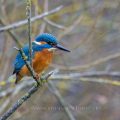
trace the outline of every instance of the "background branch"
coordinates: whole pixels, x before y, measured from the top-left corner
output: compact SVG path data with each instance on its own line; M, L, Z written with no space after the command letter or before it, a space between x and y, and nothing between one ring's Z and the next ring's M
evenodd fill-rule
M24 25L27 24L28 21L27 20L24 20L17 22L4 27L2 27L0 28L0 32L7 31L5 30L15 29L16 28ZM52 10L51 10L48 12L46 12L34 17L31 17L31 22L33 22L42 18L51 14L55 13L59 11L64 7L62 6L60 6L56 8Z
M15 103L9 110L2 115L2 117L0 117L0 120L5 120L13 114L25 101L30 98L32 94L33 94L38 90L38 86L36 86L34 85L28 92Z
M48 86L49 90L52 89L52 93L54 94L61 104L69 119L70 120L76 120L73 115L68 106L68 105L64 100L60 93L57 89L53 83L54 82L48 81Z

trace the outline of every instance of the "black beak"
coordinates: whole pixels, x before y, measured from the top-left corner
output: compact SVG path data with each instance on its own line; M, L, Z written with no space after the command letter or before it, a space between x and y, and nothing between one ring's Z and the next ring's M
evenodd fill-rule
M71 51L62 46L63 45L57 44L55 47L59 49L67 52L71 52Z

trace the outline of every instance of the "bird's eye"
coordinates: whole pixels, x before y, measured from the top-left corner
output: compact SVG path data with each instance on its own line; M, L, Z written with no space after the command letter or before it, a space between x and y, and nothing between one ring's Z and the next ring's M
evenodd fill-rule
M49 45L53 46L57 45L56 44L52 42L48 42Z
M52 43L50 44L53 46L56 44Z

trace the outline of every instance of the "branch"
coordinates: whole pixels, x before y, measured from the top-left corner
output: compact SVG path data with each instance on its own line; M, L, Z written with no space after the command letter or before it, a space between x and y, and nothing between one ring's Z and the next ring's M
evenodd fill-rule
M0 119L1 120L5 120L17 110L26 100L30 98L32 94L33 94L38 90L38 86L36 85L34 85L28 92L15 103L8 111L4 114L3 115Z
M97 71L95 72L89 72L77 73L61 74L52 75L50 79L52 80L56 80L55 81L63 79L64 80L72 80L76 81L77 80L85 82L88 82L86 81L91 82L106 83L113 85L120 86L120 80L119 82L120 76L120 72L109 72L101 71ZM1 98L8 95L9 94L11 94L14 90L14 88L9 88L5 90L0 92L0 98ZM14 79L9 79L6 81L0 81L0 86L2 86L2 87L11 83L12 83L16 82L12 80ZM24 86L22 87L25 87L29 85L29 86L33 84L33 81L29 79L29 84L27 83L24 82L26 81L23 82ZM94 80L92 82L92 79L97 79L96 81ZM111 79L112 77L112 81Z
M29 54L30 64L32 67L32 46L31 33L31 0L27 0L26 13L28 21L28 34L29 48Z
M118 79L120 79L120 72L111 72L99 71L97 72L91 72L77 73L65 74L55 75L54 77L54 74L51 78L51 79L60 80L58 79L69 80L74 80L74 81L78 80L84 82L91 82L102 83L118 86L120 86L120 81ZM111 80L112 77L112 79L116 79L118 80Z
M7 31L16 43L20 49L21 47L22 49L22 45L19 41L18 35L17 37L16 34L12 31L9 30ZM4 21L4 19L3 21L1 17L0 19L0 23L3 25L7 25L6 24Z
M11 88L6 89L8 90L2 91L0 93L0 100L2 96L3 98L3 95L6 96L7 101L6 99L4 102L0 107L0 114L4 112L2 111L6 111L4 110L10 105L11 99L15 97L22 89L27 87L27 86L31 87L33 84L33 80L31 80L30 84L26 79L25 81L21 83L14 88L13 87Z
M50 19L44 18L43 19L44 21L50 25L59 29L65 30L66 29L67 29L65 26L61 25L49 20Z
M49 90L51 87L53 89L52 92L57 98L60 102L62 106L64 109L64 110L69 118L71 120L75 120L75 119L73 115L69 109L67 106L66 108L66 104L64 100L61 95L57 89L54 85L53 82L49 81L48 82L48 86Z
M54 76L53 74L52 79L54 77L56 79L69 78L82 77L91 77L91 78L95 77L99 78L97 77L107 77L118 78L119 80L120 76L120 72L116 71L117 72L113 72L99 71L95 71L91 72L83 72L75 73L63 74L59 74Z
M15 29L16 28L24 25L27 24L27 20L23 20L18 22L17 22L4 27L2 27L0 28L0 32L7 31L5 30ZM33 22L42 18L51 14L55 13L59 11L64 7L62 6L60 6L56 8L47 12L41 14L37 16L31 18L31 22Z
M22 97L10 108L7 112L2 115L2 117L0 117L0 120L5 120L13 114L23 103L27 100L36 92L37 92L38 88L42 86L43 83L46 83L43 81L45 81L54 73L52 72L51 72L45 76L40 78L40 80L39 80L41 84L37 85L39 84L36 84Z
M106 62L110 60L115 59L120 57L120 53L118 52L119 53L112 54L105 57L101 57L101 58L90 63L83 65L70 66L66 68L65 66L54 64L51 65L51 67L57 68L63 70L75 70L75 71L89 69L91 67L93 67Z

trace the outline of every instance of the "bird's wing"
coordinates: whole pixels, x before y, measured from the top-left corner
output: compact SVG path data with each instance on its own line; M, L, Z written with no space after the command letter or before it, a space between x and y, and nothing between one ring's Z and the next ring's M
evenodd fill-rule
M18 73L19 73L19 72L21 69L25 64L24 59L23 61L22 57L20 53L18 53L14 62L14 69L13 74ZM32 57L34 60L34 54L39 51L41 51L45 48L50 48L51 46L47 44L43 45L37 45L33 43L32 44ZM29 61L29 45L27 44L22 48L24 52L27 57L27 61Z
M13 74L18 73L25 64L24 60L23 60L21 55L18 51L18 53L15 59L13 65L14 63L14 69ZM22 48L24 52L27 57L28 62L29 60L28 56L29 54L29 48L28 44L26 45Z

